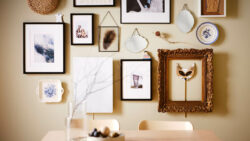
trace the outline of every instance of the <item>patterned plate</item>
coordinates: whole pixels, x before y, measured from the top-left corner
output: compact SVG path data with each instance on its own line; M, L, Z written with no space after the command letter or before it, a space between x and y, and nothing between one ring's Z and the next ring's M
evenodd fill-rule
M197 29L196 34L198 40L203 44L208 45L212 44L218 39L219 33L217 26L214 24L209 22L205 22L200 25L199 26Z

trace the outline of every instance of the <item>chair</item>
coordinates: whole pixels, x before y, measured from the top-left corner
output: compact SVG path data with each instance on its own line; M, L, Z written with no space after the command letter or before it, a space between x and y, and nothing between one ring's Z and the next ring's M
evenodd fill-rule
M87 120L88 124L87 125L88 130L91 131L95 128L99 129L106 126L112 131L119 131L119 123L118 121L114 119L102 120L89 120L91 119ZM71 122L71 128L82 128L83 130L84 126L84 122L87 122L83 119L72 119Z
M187 121L154 121L144 120L139 123L139 130L188 130L192 131L193 130L193 126L191 122Z

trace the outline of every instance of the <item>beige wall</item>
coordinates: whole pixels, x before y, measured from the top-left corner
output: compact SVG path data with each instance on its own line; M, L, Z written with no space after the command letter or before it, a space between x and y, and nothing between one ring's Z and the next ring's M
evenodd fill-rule
M143 119L162 120L190 120L194 125L195 130L205 129L214 131L218 137L224 140L232 140L245 141L250 140L250 128L249 124L250 114L249 106L250 94L249 81L250 77L249 54L250 48L249 29L250 21L250 0L228 0L228 14L227 18L197 18L197 0L172 0L172 24L165 25L121 25L121 51L118 53L99 53L96 41L94 46L70 46L70 13L74 12L85 13L92 12L98 15L99 18L103 17L106 11L110 9L118 23L120 19L119 5L113 8L73 8L72 0L61 0L59 7L54 13L45 16L39 15L31 11L28 7L25 0L0 0L0 88L0 141L39 141L49 130L64 129L64 121L67 111L67 102L71 100L73 92L71 61L73 56L108 56L112 55L115 59L114 64L114 79L119 79L120 71L119 59L124 58L140 58L143 53L134 54L127 51L124 47L124 41L131 35L134 28L138 27L142 35L148 38L150 44L148 50L154 55L153 69L154 73L153 78L154 83L153 92L154 97L152 102L120 102L120 83L115 83L114 100L114 113L105 115L101 114L96 116L97 119L106 118L115 118L119 120L121 125L121 129L137 129L138 122ZM192 48L214 48L215 56L214 65L215 69L214 80L215 94L214 98L215 108L212 113L197 113L191 114L185 119L183 114L163 114L157 112L158 99L157 88L157 48L169 49L182 48ZM67 25L66 32L66 49L67 53L66 57L67 63L65 75L25 75L22 73L23 63L23 41L22 22L46 22L55 20L54 15L58 12L62 12ZM59 104L43 104L38 102L35 92L38 80L48 78L63 80L63 84L66 93L63 102ZM209 21L218 24L220 32L219 40L213 46L205 46L200 44L195 37L195 31L199 23ZM196 23L194 28L191 33L184 34L179 31L174 23L176 17L181 8L184 3L188 3L189 7L196 18ZM158 30L169 33L171 41L181 41L189 44L178 44L172 45L154 36L152 32ZM100 20L96 18L96 27Z

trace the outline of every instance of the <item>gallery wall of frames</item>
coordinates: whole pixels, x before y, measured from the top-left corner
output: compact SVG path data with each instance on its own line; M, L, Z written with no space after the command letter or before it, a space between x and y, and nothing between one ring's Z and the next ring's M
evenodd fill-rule
M93 7L93 13L79 13L81 12L63 13L66 16L70 16L70 23L63 23L62 14L57 14L57 22L23 22L23 72L25 75L34 74L38 75L47 74L65 74L67 65L65 56L68 52L65 51L65 44L70 44L72 48L88 46L93 46L97 39L99 54L89 57L83 56L72 56L72 70L74 89L72 95L74 95L73 104L74 113L81 113L81 106L87 106L87 113L113 113L113 89L114 83L120 83L120 101L151 101L153 98L152 87L157 87L159 94L159 105L158 112L211 112L213 108L213 50L210 45L214 44L219 37L219 31L216 24L212 23L209 19L199 25L195 24L196 18L209 17L226 17L226 0L210 0L212 1L201 0L197 1L199 11L192 11L187 4L183 4L183 7L178 7L180 10L173 23L172 18L171 9L177 8L172 5L172 0L120 0L119 3L115 0L73 0L73 7L77 9L83 9L87 7ZM204 49L192 49L197 47L191 45L190 48L168 49L158 49L158 66L152 65L154 58L148 50L150 43L148 39L140 33L145 29L137 27L138 24L151 24L156 26L160 24L168 27L174 23L183 35L195 30L197 40L202 44L208 46ZM45 103L60 102L64 91L60 80L54 80L50 79L39 81L39 89L38 94L41 101ZM119 60L120 76L120 80L113 80L113 74L114 61L112 57L97 57L101 54L110 53L120 53L121 43L133 56L144 51L144 55L134 58L124 58ZM168 44L177 44L182 42L169 40L168 34L161 31L154 31L154 37L164 41ZM121 26L135 26L131 36L126 39L121 39ZM109 7L120 7L120 21L115 19L109 9ZM29 3L30 8L36 12L45 16L54 10L40 12L38 5ZM102 17L94 13L94 9L99 7L106 8L106 14ZM152 79L156 79L152 74L152 69L158 72L158 83L152 83ZM114 25L101 25L107 18L111 19ZM66 24L70 24L70 33L65 32L65 28ZM59 3L51 3L52 10ZM65 36L70 37L70 42L65 42ZM197 89L189 88L190 85L196 85ZM195 17L192 13L197 13L200 17ZM72 116L79 117L79 115L69 115ZM95 25L99 25L97 29Z

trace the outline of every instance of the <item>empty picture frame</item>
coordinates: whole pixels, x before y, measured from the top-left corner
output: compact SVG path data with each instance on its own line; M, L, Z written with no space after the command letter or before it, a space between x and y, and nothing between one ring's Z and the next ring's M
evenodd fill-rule
M117 26L99 26L99 52L119 52L119 27Z
M152 61L151 59L147 60L141 59L122 59L121 62L121 100L128 100L126 101L133 100L152 100Z
M204 49L200 50L196 49L180 49L174 50L160 49L158 50L159 64L158 71L159 89L158 87L159 95L159 104L158 111L161 112L211 112L213 108L213 104L212 100L213 96L213 49ZM185 82L185 80L182 80L178 77L176 69L178 63L184 68L190 68L194 64L196 70L193 78Z
M94 43L94 14L90 13L71 13L71 45L93 45Z
M85 113L82 110L86 109L87 114L88 113L112 113L113 111L113 61L112 57L74 57L73 60L73 69L74 91L74 96L75 100L74 113L76 113L76 117L82 117L77 115L77 114L81 114Z
M124 24L166 24L170 23L170 21L171 13L170 15L171 0L121 0L121 23Z
M106 7L115 6L115 0L73 0L73 3L74 7Z
M24 22L23 25L23 73L26 74L64 74L65 72L65 46L64 48L65 41L65 37L64 32L65 24L63 23L54 23L48 22L44 23L36 22Z

